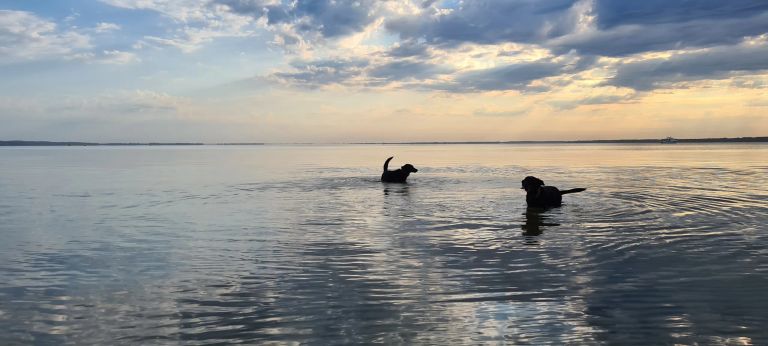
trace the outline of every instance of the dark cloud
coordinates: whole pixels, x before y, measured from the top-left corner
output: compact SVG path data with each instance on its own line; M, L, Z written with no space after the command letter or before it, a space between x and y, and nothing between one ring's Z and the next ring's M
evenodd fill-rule
M465 43L493 44L504 42L534 42L540 39L567 33L574 22L568 11L577 0L478 0L464 2L458 7L446 14L435 11L427 11L419 15L394 18L386 22L387 29L398 34L404 39L422 39L430 43L450 46Z
M428 45L422 42L418 42L413 40L407 40L397 44L391 49L386 53L387 56L399 58L410 57L417 57L415 56L426 58L431 55Z
M395 61L372 68L368 73L369 77L384 79L390 81L394 81L408 79L425 80L440 74L450 73L452 70L442 66L425 62L411 61Z
M439 65L425 62L404 60L405 61L392 61L375 66L371 66L370 62L366 60L351 60L338 59L334 60L296 61L291 64L294 70L289 72L279 72L272 74L272 78L287 83L302 87L313 88L336 84L345 85L352 79L358 78L362 81L366 81L368 86L383 86L395 81L408 80L420 83L430 79L437 75L453 72L449 68Z
M214 0L213 3L227 5L233 12L258 18L266 14L268 6L266 1L260 0Z
M694 1L678 0L651 0L635 1L595 0L595 10L598 15L598 24L601 29L606 29L628 24L651 25L669 23L678 23L703 20L740 19L751 17L757 14L768 11L768 2L757 0L698 0Z
M560 75L564 71L564 66L560 64L549 62L531 62L527 63L513 64L477 71L466 72L457 76L453 83L437 86L438 89L456 92L475 92L490 91L521 90L526 89L531 82L544 78Z
M646 90L678 82L712 78L726 78L734 73L764 69L753 50L740 46L745 38L768 33L768 2L756 0L657 0L635 1L601 0L536 0L414 1L422 10L419 14L398 16L386 10L382 3L372 0L302 0L276 2L264 0L212 0L227 5L233 12L267 20L268 25L280 25L280 42L288 45L317 39L342 37L360 32L380 18L384 17L385 29L401 38L389 50L378 55L379 60L374 67L354 60L328 60L294 64L292 71L275 73L272 77L294 84L311 87L333 84L343 84L354 78L366 79L366 85L385 85L393 81L408 81L410 86L426 87L455 92L476 92L496 90L542 91L554 85L532 82L554 76L575 74L594 67L601 57L624 57L642 53L675 50L706 49L710 53L692 53L678 55L669 60L642 61L618 65L617 73L608 84ZM486 70L459 73L451 77L452 83L425 83L437 75L455 73L432 60L441 52L450 52L465 44L493 45L503 43L525 43L550 49L556 58L534 62L506 65ZM742 47L731 50L726 47Z
M558 0L526 1L483 0L466 2L446 14L435 9L416 15L388 19L385 28L409 40L422 40L430 45L449 47L466 43L483 44L494 44L511 42L540 44L553 49L560 55L574 50L582 54L609 56L622 56L651 51L660 51L693 47L709 47L740 42L745 37L768 33L768 2L749 0L722 1L718 0L691 1L669 0L631 1L597 0L591 9L583 3L577 6L577 1ZM574 30L584 14L596 17L594 30Z
M600 31L586 31L550 40L547 45L560 53L576 50L581 54L590 54L606 56L623 56L651 51L660 51L700 47L711 47L721 45L738 43L746 37L759 35L768 32L768 12L758 15L754 15L744 18L734 18L719 20L710 19L652 25L628 25L613 27L609 29Z
M572 83L569 76L588 68L597 61L592 57L581 57L571 56L565 58L508 64L486 69L461 72L449 65L441 64L435 61L414 59L388 60L381 61L358 59L335 59L308 61L299 60L292 63L293 71L273 73L271 77L283 82L303 87L314 88L335 84L350 85L350 80L354 79L361 85L372 87L384 86L399 81L407 82L406 87L427 90L438 90L452 92L475 92L517 90L531 92L540 92L547 91L554 86L562 86ZM550 80L545 83L532 83L552 76L564 76L557 80ZM437 80L437 76L446 77L447 82L442 79Z
M369 63L365 60L347 60L339 59L337 60L297 61L291 64L295 70L291 72L279 72L272 74L272 77L284 82L301 87L310 88L316 88L327 85L338 84L342 84L348 80L362 74L364 69Z
M768 70L768 45L744 45L746 46L719 47L701 51L676 55L667 59L657 59L626 63L619 65L616 74L607 84L632 88L638 90L647 90L664 87L676 83L712 79L724 79L740 73L753 73L759 71Z
M307 33L319 33L324 37L332 38L356 33L361 31L376 19L372 14L377 1L369 0L301 0L289 2L283 2L278 5L268 4L261 0L214 0L214 2L227 5L233 12L258 18L266 17L269 25L282 24L293 25L298 32Z

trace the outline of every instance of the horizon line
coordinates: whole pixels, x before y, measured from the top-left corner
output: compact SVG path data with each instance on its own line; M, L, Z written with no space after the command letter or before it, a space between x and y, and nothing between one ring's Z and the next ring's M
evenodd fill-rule
M395 141L391 142L385 141L357 142L220 142L216 143L196 142L158 142L154 141L144 142L97 142L75 141L0 140L0 146L163 146L186 145L305 145L418 145L441 144L561 144L630 143L659 143L664 139L652 138L643 138L641 139L597 139L575 140L516 140L462 141ZM719 137L697 138L673 138L678 143L725 143L732 142L743 143L768 142L768 136L752 136L748 137Z

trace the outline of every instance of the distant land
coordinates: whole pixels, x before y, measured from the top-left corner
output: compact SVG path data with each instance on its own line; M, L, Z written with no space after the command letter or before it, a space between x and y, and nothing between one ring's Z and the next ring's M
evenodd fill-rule
M8 141L0 141L0 146L185 146L206 145L206 143L171 142L158 142L136 143L132 142L126 143L105 143L83 142L68 142L46 141L33 141L12 140ZM263 143L218 143L212 145L263 145Z
M531 141L442 141L408 142L375 142L353 143L354 144L446 144L584 144L597 143L614 144L651 143L660 143L663 139L609 139L607 140L553 140ZM768 143L768 135L761 137L747 137L725 138L692 138L686 139L674 138L675 143L753 143L764 142Z
M161 143L157 142L139 143L103 143L81 142L67 142L45 141L35 141L13 140L8 141L0 141L0 146L148 146L171 145L203 145L203 143Z
M554 140L532 141L438 141L394 142L371 142L345 143L346 144L365 144L370 145L375 144L382 145L409 144L414 145L437 144L588 144L592 143L613 144L623 144L660 143L662 139L609 139L607 140ZM183 146L216 145L265 145L268 143L247 142L249 143L214 143L164 142L149 142L143 143L139 142L115 143L77 142L49 141L39 141L10 140L6 141L0 141L0 146ZM673 139L678 143L768 143L768 136L761 137L710 138L679 138ZM298 144L296 143L274 143L277 144ZM301 143L304 144L313 144L311 143Z

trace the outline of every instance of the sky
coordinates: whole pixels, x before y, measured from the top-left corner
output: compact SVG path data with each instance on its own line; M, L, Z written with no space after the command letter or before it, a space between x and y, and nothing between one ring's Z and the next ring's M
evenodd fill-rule
M0 0L0 139L118 142L145 141L308 143L432 141L562 140L677 137L682 138L768 136L768 2L763 0L472 0L60 0L54 1Z

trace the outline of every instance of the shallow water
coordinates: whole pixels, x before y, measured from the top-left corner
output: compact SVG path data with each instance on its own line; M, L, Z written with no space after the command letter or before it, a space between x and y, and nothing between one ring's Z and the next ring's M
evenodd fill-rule
M476 344L505 342L511 344L768 344L768 145L715 144L679 145L409 145L1 148L0 155L0 339L3 345L124 344L303 343ZM565 206L543 212L526 210L520 179L531 174L561 188L588 187L586 192L564 196ZM408 162L419 168L406 185L379 183L378 178L384 158L393 155L393 168Z

